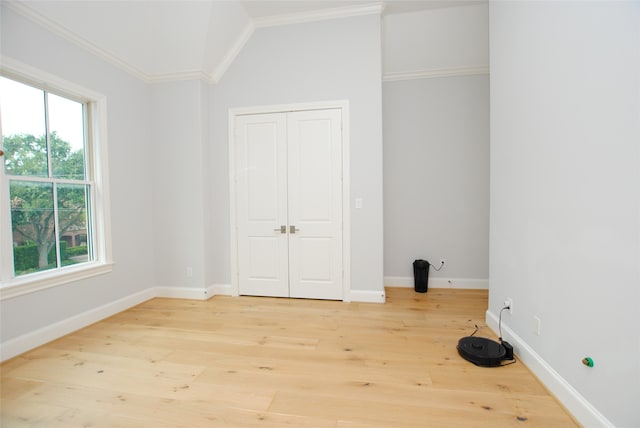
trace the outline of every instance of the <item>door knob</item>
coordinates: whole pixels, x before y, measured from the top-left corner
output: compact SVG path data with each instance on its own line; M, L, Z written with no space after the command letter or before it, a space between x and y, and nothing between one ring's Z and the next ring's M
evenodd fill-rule
M301 229L296 228L295 225L290 225L290 233L293 234L294 234L300 230Z
M282 225L278 228L272 230L282 233L280 234L285 234L286 232L286 225Z

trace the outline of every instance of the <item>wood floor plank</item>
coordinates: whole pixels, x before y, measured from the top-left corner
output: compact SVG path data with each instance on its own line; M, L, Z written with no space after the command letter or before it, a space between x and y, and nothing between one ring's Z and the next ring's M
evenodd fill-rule
M380 423L384 426L395 427L437 426L448 427L469 425L470 420L479 425L483 421L490 421L486 426L510 426L517 418L508 412L509 408L504 399L498 395L484 396L481 405L458 393L453 393L438 397L434 394L426 395L426 398L433 397L434 401L426 401L418 405L399 403L390 403L386 404L355 397L348 399L342 396L324 395L313 395L303 396L279 391L270 409L272 411L284 412L293 407L300 414L311 416L322 415L335 417L343 421L347 420L367 424Z
M431 290L423 295L410 289L390 288L385 305L311 300L217 296L207 301L156 298L6 362L0 366L0 420L2 427L44 426L151 427L270 427L293 426L342 428L429 427L569 427L578 425L521 362L502 368L479 368L460 358L456 350L457 340L479 327L478 335L495 338L484 322L487 300L487 290Z
M6 376L8 377L3 377L2 382L0 385L3 395L6 394L7 397L11 397L13 399L18 399L24 395L44 384L44 382L40 381L25 380L23 379L10 377Z
M36 406L49 405L68 409L73 402L72 411L65 411L56 417L57 421L66 422L74 426L83 422L87 426L107 426L115 421L126 422L123 426L136 427L140 426L149 427L166 426L170 427L189 426L209 426L216 421L221 424L226 420L243 419L249 420L253 418L259 421L260 412L234 406L241 400L245 403L252 402L251 394L235 394L231 391L200 391L200 398L191 399L182 395L173 398L161 398L147 395L107 390L103 388L75 387L53 383L49 383L31 392L31 396L22 400ZM224 399L203 400L208 394ZM262 408L265 410L271 400L270 396L267 401L263 400ZM94 419L88 418L93 413Z

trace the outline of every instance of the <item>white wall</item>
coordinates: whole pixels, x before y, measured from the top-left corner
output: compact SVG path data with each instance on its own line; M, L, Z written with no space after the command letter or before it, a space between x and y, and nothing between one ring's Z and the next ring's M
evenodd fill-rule
M516 342L516 350L586 426L614 425L620 427L640 427L640 376L638 319L640 304L640 2L494 2L490 7L491 95L491 173L490 294L488 320L494 323L505 297L513 297L514 313L503 317L505 336ZM594 358L595 366L589 369L580 362L585 355ZM534 334L533 316L541 318L541 335Z
M438 272L430 270L430 286L447 286L450 279L452 286L488 288L489 212L489 79L487 75L442 78L409 80L385 82L383 87L384 145L384 274L388 285L405 285L412 283L412 262L416 259L425 259L437 266L441 257L446 260L445 266ZM436 278L448 279L439 284Z
M107 63L25 19L3 5L1 11L1 54L107 96L108 120L107 127L110 172L111 210L114 268L112 273L63 285L0 302L0 336L3 344L19 336L37 331L69 318L147 289L154 280L153 252L154 244L152 201L153 173L152 164L149 160L149 87L145 84Z
M181 81L154 85L151 94L151 107L150 132L153 151L149 153L149 161L153 163L154 172L153 197L154 205L153 228L155 235L155 285L169 287L205 287L204 244L204 216L203 129L206 128L203 116L203 100L208 95L199 81ZM191 268L191 276L187 276L187 268Z
M384 16L383 39L384 73L383 96L384 146L384 199L385 283L391 286L413 286L412 261L425 258L438 267L441 258L447 261L439 273L431 268L429 286L435 287L488 288L489 166L488 4L482 4Z
M213 171L211 237L214 247L209 262L213 265L213 282L230 284L229 223L228 108L333 100L350 100L350 168L351 198L363 198L363 208L357 210L351 207L351 285L354 290L383 291L382 159L380 16L372 15L305 24L263 28L257 30L222 79L211 91L211 154L209 167Z
M481 67L488 67L488 4L432 9L410 13L392 14L384 17L383 56L383 69L385 74L430 70Z

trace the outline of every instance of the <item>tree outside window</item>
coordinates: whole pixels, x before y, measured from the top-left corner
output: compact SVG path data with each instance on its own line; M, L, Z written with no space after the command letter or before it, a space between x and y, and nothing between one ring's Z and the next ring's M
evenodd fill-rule
M92 182L87 177L87 154L85 148L85 130L86 104L45 91L4 77L0 77L0 109L4 155L4 171L8 182L14 268L15 276L52 269L93 260L91 209Z

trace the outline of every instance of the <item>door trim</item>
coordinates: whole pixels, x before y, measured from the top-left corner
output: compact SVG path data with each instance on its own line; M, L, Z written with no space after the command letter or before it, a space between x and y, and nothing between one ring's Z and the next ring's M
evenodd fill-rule
M229 108L228 132L229 174L230 230L231 295L239 296L239 277L237 237L236 202L235 135L235 126L236 116L270 113L282 113L326 109L340 109L342 121L342 258L343 301L347 302L351 301L350 272L351 255L350 250L350 181L349 104L348 100L329 101L261 106Z

